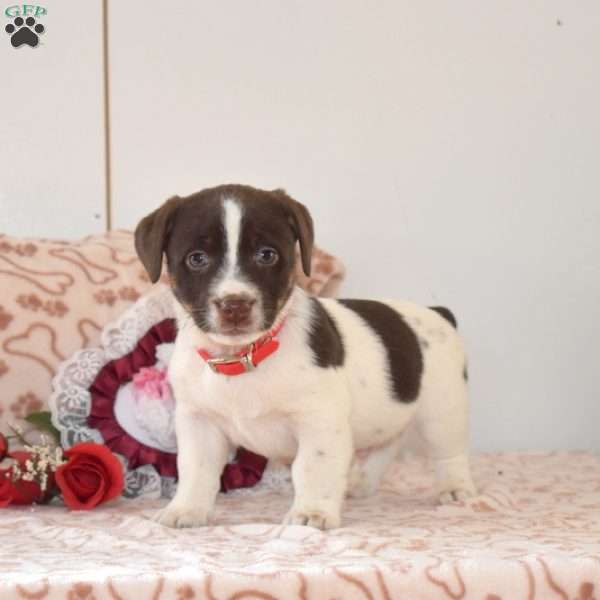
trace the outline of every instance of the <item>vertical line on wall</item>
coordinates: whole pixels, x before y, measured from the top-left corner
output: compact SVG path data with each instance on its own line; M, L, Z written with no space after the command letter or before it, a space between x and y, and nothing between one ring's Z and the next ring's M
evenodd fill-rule
M108 0L102 0L102 39L103 61L103 98L104 120L104 146L105 180L105 204L106 226L107 231L112 229L112 188L111 165L111 131L110 108L110 87L109 64Z

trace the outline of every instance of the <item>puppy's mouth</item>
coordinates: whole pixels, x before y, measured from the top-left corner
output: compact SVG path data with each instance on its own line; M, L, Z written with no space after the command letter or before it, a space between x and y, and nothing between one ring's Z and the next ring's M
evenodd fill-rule
M211 332L219 335L226 336L233 336L246 335L256 333L259 331L255 327L249 326L240 326L236 325L234 326L230 326L222 327L218 328Z
M238 323L234 324L225 324L219 323L217 319L210 318L206 311L196 310L191 310L190 314L195 324L199 329L208 334L226 337L246 336L255 334L259 334L262 330L259 325L251 322Z
M242 343L250 343L262 335L267 328L265 324L265 317L259 309L249 310L247 315L240 316L228 314L224 315L222 310L214 303L209 302L208 306L198 307L186 306L187 311L196 326L216 342L227 345L236 345Z
M288 312L287 308L292 299L289 293L285 300L274 305L258 302L247 318L228 323L219 317L219 312L215 302L210 300L201 306L182 303L195 325L214 343L233 348L242 348L255 342L262 337L268 334L272 327Z

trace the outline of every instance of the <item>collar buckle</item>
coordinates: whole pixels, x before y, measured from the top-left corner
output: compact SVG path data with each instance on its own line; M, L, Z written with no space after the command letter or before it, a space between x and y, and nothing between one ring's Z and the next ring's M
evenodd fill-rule
M221 365L241 364L244 368L245 372L253 371L257 368L253 363L251 357L254 345L252 345L251 349L247 352L240 356L233 356L210 358L206 359L206 362L211 370L215 373L219 373L218 366Z
M242 364L244 366L245 372L253 371L257 367L253 364L251 355L252 351L251 349L251 351L246 353L241 356L239 360Z
M206 359L206 363L208 364L210 368L213 372L217 373L219 372L217 368L218 365L222 365L233 364L239 361L239 358L234 356L230 356L228 357L222 357L210 358Z

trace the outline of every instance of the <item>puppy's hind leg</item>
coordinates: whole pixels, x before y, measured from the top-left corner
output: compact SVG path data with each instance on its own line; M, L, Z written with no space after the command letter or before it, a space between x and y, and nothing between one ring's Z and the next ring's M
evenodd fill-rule
M352 464L350 469L347 496L355 498L367 497L374 494L378 489L382 479L387 469L393 460L398 456L400 444L400 438L396 438L387 444L378 448L361 450L355 451Z
M462 379L462 373L456 376L446 377L438 381L422 400L416 415L417 426L425 442L428 454L435 464L438 497L440 502L444 504L459 500L464 500L476 494L476 489L471 478L468 448L468 399L466 382Z

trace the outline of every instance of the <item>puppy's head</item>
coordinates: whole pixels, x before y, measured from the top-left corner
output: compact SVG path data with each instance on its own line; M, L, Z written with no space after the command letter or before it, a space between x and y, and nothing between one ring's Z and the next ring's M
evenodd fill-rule
M291 198L282 190L266 191L239 185L227 185L204 190L187 197L173 197L139 223L135 232L136 250L152 281L156 282L160 277L164 255L174 294L193 319L197 326L219 343L235 345L251 341L271 327L294 287L295 245L299 240L303 270L309 276L314 233L312 220L306 208Z

